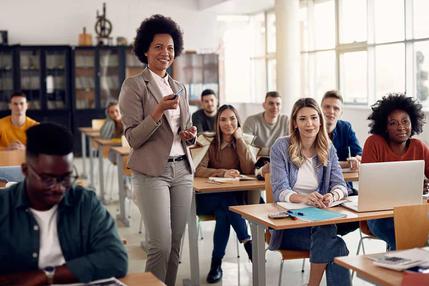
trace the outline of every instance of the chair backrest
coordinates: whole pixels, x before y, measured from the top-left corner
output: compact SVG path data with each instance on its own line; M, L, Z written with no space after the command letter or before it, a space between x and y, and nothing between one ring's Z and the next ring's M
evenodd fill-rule
M266 197L267 203L272 203L274 202L272 188L270 177L270 173L266 173L264 176L265 180L265 187Z
M105 119L92 119L91 124L92 129L96 130L100 130L103 125L105 121Z
M25 150L0 150L0 166L18 166L25 162Z
M397 207L394 208L394 220L395 232L396 246L397 250L413 248L418 247L423 247L428 240L429 228L429 204L423 204L419 205L413 205Z

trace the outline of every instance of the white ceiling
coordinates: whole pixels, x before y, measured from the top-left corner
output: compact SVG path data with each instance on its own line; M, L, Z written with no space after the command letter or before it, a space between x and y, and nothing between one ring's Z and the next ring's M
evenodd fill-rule
M198 0L198 6L200 10L209 11L218 14L251 14L272 8L274 5L274 0Z

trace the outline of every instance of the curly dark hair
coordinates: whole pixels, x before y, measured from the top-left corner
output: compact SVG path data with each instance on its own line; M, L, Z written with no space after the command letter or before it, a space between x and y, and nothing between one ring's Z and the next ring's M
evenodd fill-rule
M145 19L137 30L137 34L134 43L134 52L138 59L143 63L147 64L147 58L145 54L148 50L153 39L156 34L168 34L173 38L174 46L175 58L180 55L183 50L183 34L180 28L177 23L170 18L159 14L157 14Z
M372 112L367 119L372 121L369 125L371 134L375 134L380 135L387 139L387 134L386 130L387 126L387 118L393 111L397 110L401 110L405 112L409 115L411 122L411 136L416 134L420 134L423 130L424 121L425 117L422 109L422 105L415 100L415 99L411 97L407 97L405 93L391 93L379 100L373 105L371 106Z

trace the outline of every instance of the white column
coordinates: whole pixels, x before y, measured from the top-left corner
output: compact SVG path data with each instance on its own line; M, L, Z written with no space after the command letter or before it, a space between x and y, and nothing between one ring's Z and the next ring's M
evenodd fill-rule
M300 82L300 73L301 75L300 64L301 59L300 50L300 45L299 0L275 0L276 30L276 55L277 61L276 65L277 77L277 89L282 97L282 112L283 112L289 115L293 105L296 100L301 97Z

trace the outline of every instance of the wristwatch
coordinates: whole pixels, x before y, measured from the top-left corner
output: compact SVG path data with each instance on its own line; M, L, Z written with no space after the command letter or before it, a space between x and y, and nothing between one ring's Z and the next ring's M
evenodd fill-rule
M55 272L55 267L49 266L48 266L43 269L43 270L47 278L47 282L49 286L50 285L53 284L54 280Z

